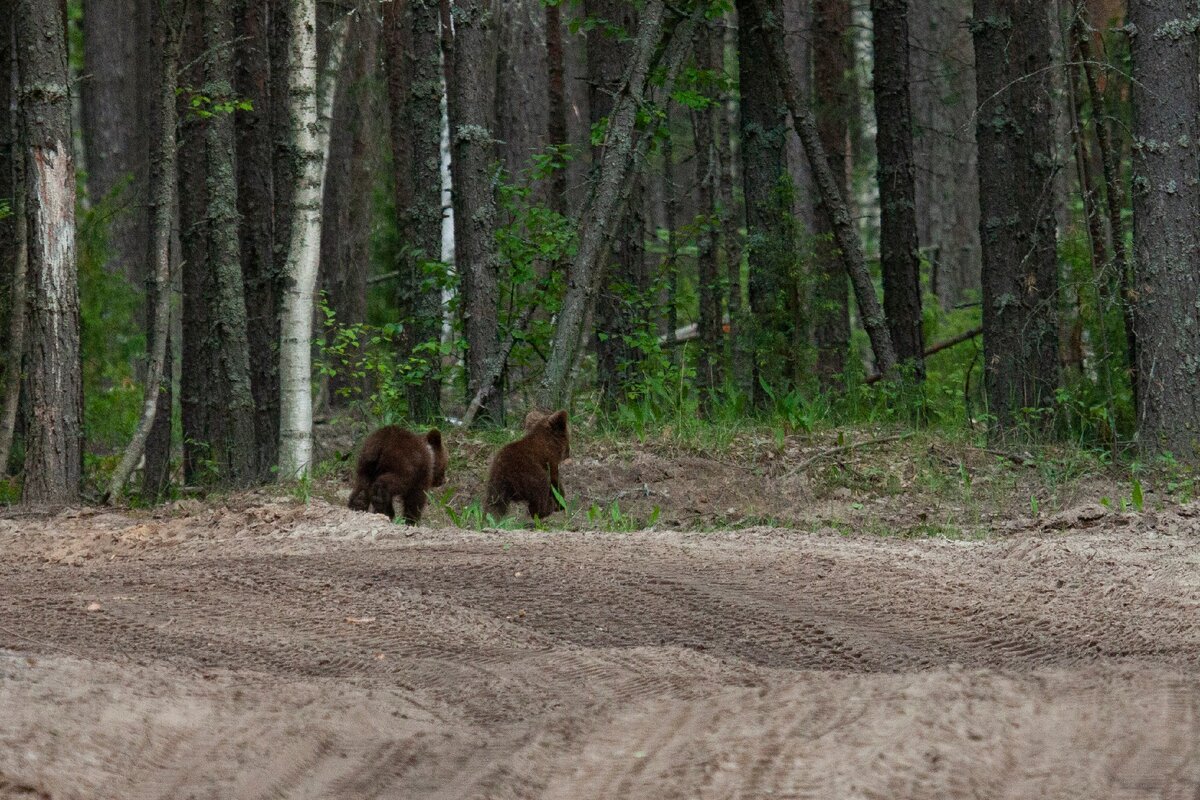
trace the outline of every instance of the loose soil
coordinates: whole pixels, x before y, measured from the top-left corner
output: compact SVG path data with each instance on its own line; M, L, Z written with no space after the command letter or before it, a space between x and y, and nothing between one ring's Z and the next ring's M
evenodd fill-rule
M77 511L51 516L0 515L0 798L447 798L1095 798L1200 798L1200 505L1124 515L1091 505L993 527L982 539L896 538L774 527L715 530L468 531L446 527L407 528L330 504L250 494L145 512Z

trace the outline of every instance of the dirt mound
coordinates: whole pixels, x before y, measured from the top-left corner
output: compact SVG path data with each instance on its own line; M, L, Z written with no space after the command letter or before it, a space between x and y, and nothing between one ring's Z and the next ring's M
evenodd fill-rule
M409 529L329 505L249 493L215 507L187 503L158 513L75 513L48 519L8 517L0 525L0 798L559 798L1198 797L1200 776L1200 508L1125 515L1097 506L1023 522L990 541L905 540L751 527L739 531L610 533ZM648 458L624 467L654 488L665 466Z

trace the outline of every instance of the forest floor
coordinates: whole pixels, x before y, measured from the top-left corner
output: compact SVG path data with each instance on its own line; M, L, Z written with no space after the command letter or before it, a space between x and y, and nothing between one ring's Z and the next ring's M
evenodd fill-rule
M1043 466L926 439L890 441L834 453L837 441L784 441L720 458L658 446L577 442L562 475L574 509L561 530L454 528L436 503L423 527L411 528L345 509L343 480L318 481L310 498L263 491L180 501L151 511L82 509L47 517L0 511L0 799L16 798L571 798L1200 798L1200 506L1139 487L1141 511L1120 510L1128 476L1078 476L1050 486ZM486 468L485 445L458 442L447 505L460 514Z

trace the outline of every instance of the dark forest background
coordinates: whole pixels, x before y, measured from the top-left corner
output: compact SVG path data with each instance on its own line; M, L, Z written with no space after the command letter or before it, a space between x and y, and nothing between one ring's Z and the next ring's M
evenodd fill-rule
M197 484L240 486L310 474L313 422L512 426L531 408L570 408L574 420L631 433L764 424L787 432L865 423L934 428L1004 446L1070 442L1103 460L1200 459L1200 204L1198 3L1101 0L681 0L362 0L0 0L0 330L4 331L0 460L8 499L40 504L122 495L151 502Z

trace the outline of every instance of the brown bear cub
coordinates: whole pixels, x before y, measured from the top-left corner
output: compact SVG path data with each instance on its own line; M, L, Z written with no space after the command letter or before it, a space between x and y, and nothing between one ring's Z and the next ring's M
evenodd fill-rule
M350 496L349 507L355 510L367 510L369 506L376 512L395 518L394 499L401 498L405 521L412 525L419 521L427 502L426 492L429 488L444 485L448 454L438 430L431 430L422 437L397 426L386 426L375 431L365 440L357 462L354 488Z
M526 502L531 517L540 518L554 513L563 508L554 494L563 495L559 474L559 464L570 455L567 411L559 411L548 416L532 411L526 418L524 424L526 435L521 439L504 446L497 454L492 463L487 486L486 511L498 518L505 515L512 502Z

